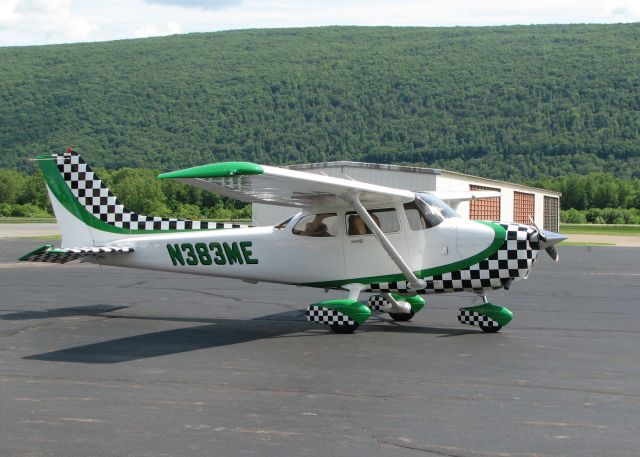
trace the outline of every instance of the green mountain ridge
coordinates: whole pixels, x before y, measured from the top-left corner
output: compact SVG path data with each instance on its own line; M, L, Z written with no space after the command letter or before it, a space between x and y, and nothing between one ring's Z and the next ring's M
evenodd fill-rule
M640 24L430 28L341 27L233 31L87 44L0 48L0 156L4 166L29 168L28 157L73 146L93 165L113 168L128 166L169 170L219 161L242 160L271 164L353 160L387 163L407 163L450 169L499 179L520 180L604 171L626 178L640 178Z

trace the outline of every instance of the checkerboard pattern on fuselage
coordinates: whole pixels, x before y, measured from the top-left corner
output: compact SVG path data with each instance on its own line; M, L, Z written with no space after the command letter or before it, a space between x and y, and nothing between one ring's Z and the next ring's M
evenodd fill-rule
M485 315L480 314L476 312L470 311L466 309L459 309L458 319L460 323L468 325L480 325L485 327L489 327L496 328L501 326L496 321Z
M535 230L528 226L514 223L499 223L506 231L506 237L504 242L498 250L488 258L466 268L424 278L426 282L426 289L418 290L418 294L426 294L467 291L479 291L485 289L496 289L504 287L504 281L526 277L536 259L539 248L537 240L531 240L529 236L534 234ZM376 283L370 284L368 291L373 292L391 292L406 293L410 291L407 281L398 281L396 282Z
M328 325L354 325L357 323L344 314L328 308L315 305L309 305L306 312L306 317L308 321L320 323Z
M76 152L68 152L60 154L54 154L57 166L63 178L73 194L87 211L102 221L118 228L143 231L176 230L221 229L248 227L239 224L185 220L140 215L134 212L127 210Z

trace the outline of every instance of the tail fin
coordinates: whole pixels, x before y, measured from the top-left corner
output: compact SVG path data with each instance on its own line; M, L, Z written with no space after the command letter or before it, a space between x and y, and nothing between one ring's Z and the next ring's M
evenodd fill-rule
M43 172L49 194L62 236L62 247L85 246L99 246L122 238L153 233L247 227L239 224L185 220L140 215L128 210L124 206L76 152L69 148L66 153L38 156L37 158Z

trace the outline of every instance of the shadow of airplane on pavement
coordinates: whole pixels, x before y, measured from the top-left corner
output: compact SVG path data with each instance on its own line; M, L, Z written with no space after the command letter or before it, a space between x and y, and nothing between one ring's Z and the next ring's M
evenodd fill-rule
M325 328L306 321L304 310L292 310L263 316L247 320L224 318L198 318L163 316L138 316L108 313L128 308L125 306L113 306L100 304L39 311L24 311L0 316L1 320L20 320L56 318L74 316L101 316L111 319L118 319L191 323L204 325L153 332L82 345L23 357L31 360L101 364L119 363L210 348L220 347L273 338L288 337L316 337L329 336L333 338L353 338L353 335L334 335ZM461 336L469 334L477 334L478 330L448 328L418 327L409 323L399 324L389 319L376 316L361 327L358 333L379 332L384 333L395 332L439 335L441 337Z

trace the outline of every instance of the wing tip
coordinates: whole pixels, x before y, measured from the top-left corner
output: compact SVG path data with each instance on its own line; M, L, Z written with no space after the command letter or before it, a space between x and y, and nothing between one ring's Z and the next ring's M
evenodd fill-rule
M162 173L157 176L158 179L177 179L200 178L215 178L230 177L244 175L255 175L264 173L264 169L261 165L249 162L222 162L198 166L171 172Z

